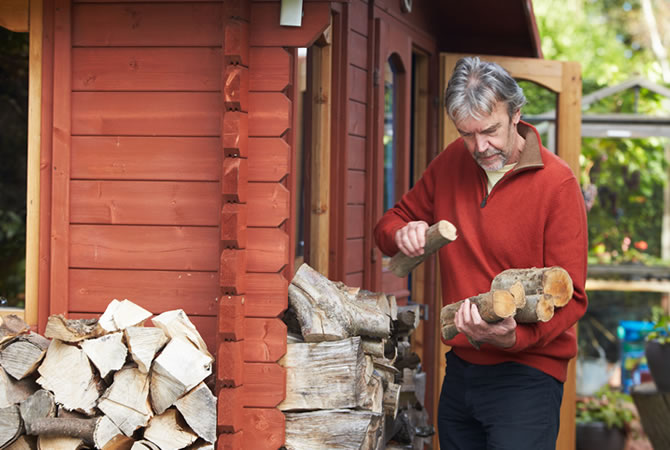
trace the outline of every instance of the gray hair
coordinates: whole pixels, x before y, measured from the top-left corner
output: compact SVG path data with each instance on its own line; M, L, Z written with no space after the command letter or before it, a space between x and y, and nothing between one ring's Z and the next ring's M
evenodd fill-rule
M506 70L496 63L482 61L477 57L464 57L457 62L445 93L445 107L450 119L456 123L471 117L478 120L490 114L498 101L504 101L507 105L510 119L527 102L522 89Z

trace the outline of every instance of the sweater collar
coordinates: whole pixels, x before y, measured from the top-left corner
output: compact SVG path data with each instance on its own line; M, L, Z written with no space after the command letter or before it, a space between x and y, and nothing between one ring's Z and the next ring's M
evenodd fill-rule
M544 167L540 149L540 138L536 129L531 125L523 121L519 121L517 128L519 133L525 140L525 144L519 158L519 161L512 171L517 171L528 168L540 168Z

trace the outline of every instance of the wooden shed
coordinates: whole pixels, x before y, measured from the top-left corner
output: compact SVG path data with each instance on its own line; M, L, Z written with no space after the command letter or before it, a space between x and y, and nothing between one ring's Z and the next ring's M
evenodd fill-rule
M284 444L284 417L276 407L285 397L285 374L278 362L286 350L286 328L280 317L287 306L287 288L298 262L305 261L335 281L394 294L400 301L423 303L424 320L414 342L428 376L427 409L435 411L444 351L438 340L439 294L433 261L420 267L409 279L399 279L385 270L385 259L375 246L371 230L387 205L401 196L454 133L443 113L440 94L457 53L493 55L518 77L533 80L558 93L558 153L578 170L580 75L577 65L543 60L531 0L456 2L414 2L410 0L9 0L0 9L0 26L31 33L26 318L43 331L48 315L62 312L73 318L98 316L112 298L128 298L155 313L182 307L203 334L210 349L215 349L219 432L218 449L278 449ZM574 388L567 384L560 448L574 448Z

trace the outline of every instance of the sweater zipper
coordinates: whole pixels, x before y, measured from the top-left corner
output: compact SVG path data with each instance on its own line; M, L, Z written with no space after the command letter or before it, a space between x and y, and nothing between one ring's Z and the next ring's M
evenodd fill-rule
M484 184L485 196L480 204L480 208L483 209L487 205L489 197L494 190L502 183L516 174L524 171L530 169L537 167L541 167L541 165L531 165L523 167L517 169L513 169L509 172L504 175L493 187L489 193L487 186L488 179L485 173L483 174L484 180Z

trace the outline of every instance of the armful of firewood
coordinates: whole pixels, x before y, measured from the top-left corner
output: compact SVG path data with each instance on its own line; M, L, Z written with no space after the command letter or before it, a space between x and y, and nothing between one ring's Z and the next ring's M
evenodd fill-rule
M397 277L405 277L417 266L422 263L425 259L445 245L453 241L457 238L456 229L454 225L444 219L429 227L426 233L426 241L423 254L419 256L413 257L408 256L401 252L396 253L390 260L389 268Z

